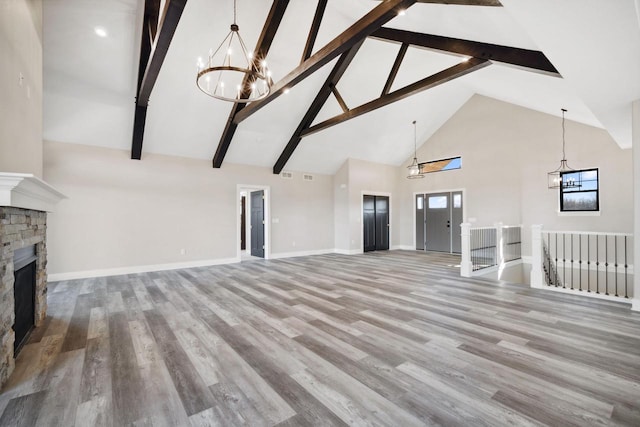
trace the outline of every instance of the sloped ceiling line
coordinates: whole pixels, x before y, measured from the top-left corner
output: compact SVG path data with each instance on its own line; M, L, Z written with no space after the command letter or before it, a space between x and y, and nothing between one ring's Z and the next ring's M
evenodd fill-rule
M281 23L290 0L274 0L254 50L258 58L266 58L274 38ZM212 162L214 168L220 168L228 150L238 125L234 121L234 117L247 105L242 103L234 103L228 118L215 153ZM251 83L247 74L243 80L243 96L247 96L250 90Z
M363 39L352 47L339 58L325 82L321 88L281 154L273 168L273 174L279 174L286 164L302 139L301 135L304 130L307 130L326 102L336 85L344 74L364 41Z
M154 24L158 19L158 14L145 14L141 47L141 55L134 121L131 155L132 159L140 160L141 156L149 97L157 79L179 21L188 0L167 0L154 36ZM157 10L157 0L146 0L145 11L148 4L151 10ZM154 41L149 47L147 38Z
M308 59L293 70L273 86L269 95L261 100L252 102L236 115L234 122L238 124L283 94L285 90L293 87L334 59L350 49L356 44L360 42L404 10L416 3L416 0L387 0L376 7L343 32L336 37Z

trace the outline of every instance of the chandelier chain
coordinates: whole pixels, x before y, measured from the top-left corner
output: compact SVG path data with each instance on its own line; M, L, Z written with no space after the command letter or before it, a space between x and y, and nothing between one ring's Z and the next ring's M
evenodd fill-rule
M562 148L563 160L566 160L565 147L565 114L567 110L563 108L562 111L562 144L563 142Z
M236 0L234 0L234 7L233 11L234 17L234 22L233 20L234 25L237 25L237 11Z

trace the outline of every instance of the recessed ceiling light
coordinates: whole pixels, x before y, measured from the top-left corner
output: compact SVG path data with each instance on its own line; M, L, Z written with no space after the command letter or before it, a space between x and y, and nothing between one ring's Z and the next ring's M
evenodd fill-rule
M108 34L107 33L106 29L102 27L95 27L94 30L95 34L100 37L107 37Z

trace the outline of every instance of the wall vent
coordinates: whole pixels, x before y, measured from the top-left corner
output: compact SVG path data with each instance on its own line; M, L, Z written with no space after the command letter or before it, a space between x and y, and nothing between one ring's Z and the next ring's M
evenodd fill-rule
M284 171L286 172L281 172L280 176L284 179L291 179L293 178L293 174L290 172L288 172Z
M309 174L303 174L303 180L306 181L313 181L314 178L313 175Z

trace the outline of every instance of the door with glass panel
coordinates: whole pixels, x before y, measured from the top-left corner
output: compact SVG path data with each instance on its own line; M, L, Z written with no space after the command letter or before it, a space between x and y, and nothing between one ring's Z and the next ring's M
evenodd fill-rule
M416 194L416 250L422 250L455 253L460 253L461 249L460 226L463 216L462 196L462 192L439 192L441 193Z

